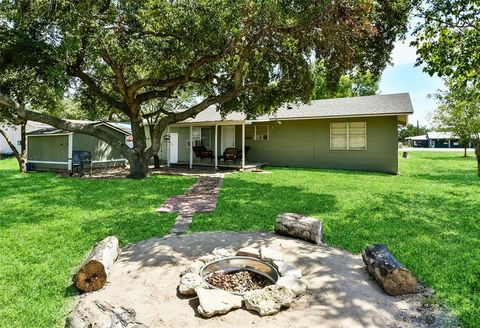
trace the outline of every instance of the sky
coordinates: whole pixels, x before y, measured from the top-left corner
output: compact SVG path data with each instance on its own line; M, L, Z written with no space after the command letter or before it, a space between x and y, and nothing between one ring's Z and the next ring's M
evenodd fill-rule
M429 99L428 95L434 93L443 86L442 80L436 76L431 77L426 73L422 72L422 68L414 66L417 58L415 48L409 45L413 38L409 37L404 41L399 41L395 43L395 47L392 53L392 61L393 65L388 66L383 73L380 83L380 94L401 93L406 92L410 93L414 109L414 114L409 117L409 123L416 124L418 120L420 125L430 125L430 119L431 113L436 109L437 105L434 99Z

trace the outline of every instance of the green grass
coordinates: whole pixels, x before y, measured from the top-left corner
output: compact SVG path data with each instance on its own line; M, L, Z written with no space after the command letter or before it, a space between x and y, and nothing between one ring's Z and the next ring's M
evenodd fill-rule
M325 242L358 253L363 248L375 242L386 243L395 255L424 282L435 289L439 295L460 318L466 327L480 327L480 179L476 175L476 165L474 157L462 158L460 153L422 153L412 152L409 159L399 159L401 176L355 172L306 169L268 168L273 174L248 173L231 175L225 179L217 210L214 214L195 215L191 231L223 230L273 230L276 215L283 212L297 212L321 218L325 226Z
M63 326L66 308L70 305L74 292L70 285L70 281L74 268L80 264L84 256L95 243L109 235L117 235L122 244L131 243L154 236L163 236L169 231L175 219L175 214L157 215L154 210L166 199L172 195L181 193L195 181L190 178L157 176L149 178L144 181L132 181L124 179L95 180L60 178L48 173L17 174L15 160L0 160L0 327L46 327Z
M230 175L225 179L216 213L195 216L191 231L222 230L273 230L276 214L283 212L297 212L320 217L325 225L325 239L327 243L358 253L364 247L374 242L385 242L400 260L428 285L435 288L439 297L451 307L467 327L480 327L480 180L476 175L474 157L462 158L459 153L414 153L407 159L400 159L401 176L368 173L324 170L270 168L271 174L246 173ZM17 174L15 160L0 160L0 327L42 327L63 326L65 310L71 305L74 292L70 285L71 274L93 244L108 235L117 235L123 244L166 234L173 224L175 215L158 215L153 210L171 195L182 193L194 180L190 178L158 176L141 181L68 179L45 173Z

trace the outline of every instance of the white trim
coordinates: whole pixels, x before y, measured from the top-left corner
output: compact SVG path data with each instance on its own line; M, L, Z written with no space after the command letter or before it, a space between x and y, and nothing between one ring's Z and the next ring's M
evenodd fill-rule
M230 125L240 125L244 123L248 125L252 124L251 121L247 121L242 120L238 121L208 121L196 122L188 123L190 122L180 123L182 122L172 124L169 126L174 127L180 127L199 126L212 126L217 125L221 126Z
M95 127L101 125L102 125L106 126L112 129L117 131L118 132L125 134L127 136L131 135L132 133L117 127L107 122L100 122L92 125Z
M245 156L246 158L245 149L245 124L242 124L242 158L241 169L244 170L245 168ZM268 127L267 130L268 131ZM268 132L267 133L268 136Z
M216 124L215 127L215 153L215 169L218 169L218 124Z
M255 127L254 128L254 132L253 141L261 141L259 142L269 141L269 124L256 124L251 126ZM259 126L266 127L267 129L267 139L265 140L266 139L257 140L257 133L256 128Z
M64 162L50 161L43 161L31 160L27 160L27 163L40 164L53 164L66 165L70 164L68 162Z
M42 137L59 136L67 136L71 134L73 134L73 132L71 133L66 133L50 134L38 134L26 135L27 139L29 137Z
M113 159L109 160L95 161L90 162L93 164L102 163L118 162L125 161L125 159Z
M68 171L71 172L72 172L73 168L73 133L70 133L68 136Z
M335 116L316 116L302 117L280 118L274 118L258 120L251 120L245 121L247 124L269 122L279 121L298 120L312 120L335 119L352 118L375 117L394 116L409 115L413 115L413 112L410 113L406 112L401 113L389 113L381 114L383 113L373 114L363 114Z
M190 142L189 153L189 168L192 169L193 163L193 152L192 139L193 127L194 126L190 125L190 136L189 138Z
M170 135L170 126L167 126L167 131L168 139L166 143L166 151L167 167L170 167L170 142L171 144Z

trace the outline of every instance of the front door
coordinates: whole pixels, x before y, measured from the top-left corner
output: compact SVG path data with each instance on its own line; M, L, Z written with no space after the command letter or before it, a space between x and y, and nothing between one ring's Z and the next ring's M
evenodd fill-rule
M169 159L170 163L177 163L178 161L178 133L170 133L169 155Z
M235 147L235 126L222 126L222 132L221 145L222 153L226 148Z

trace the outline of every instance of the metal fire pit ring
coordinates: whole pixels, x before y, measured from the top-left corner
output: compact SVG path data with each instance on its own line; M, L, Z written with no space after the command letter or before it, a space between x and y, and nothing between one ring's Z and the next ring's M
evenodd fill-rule
M251 257L237 256L218 259L208 263L201 268L200 274L203 280L210 288L224 290L210 284L206 281L206 277L210 274L216 272L222 272L226 273L244 270L250 271L262 276L273 284L277 282L280 276L275 268L267 262ZM231 294L244 295L244 292L230 292Z

